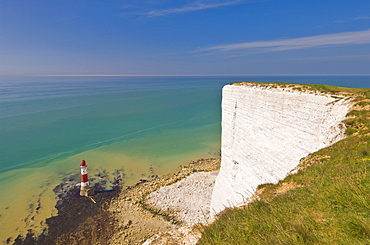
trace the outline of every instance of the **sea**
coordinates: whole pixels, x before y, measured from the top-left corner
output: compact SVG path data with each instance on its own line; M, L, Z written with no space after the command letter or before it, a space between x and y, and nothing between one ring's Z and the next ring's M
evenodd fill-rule
M27 230L31 229L37 234L46 228L45 219L57 214L55 207L58 198L53 189L61 183L70 181L71 176L78 176L80 172L80 163L82 159L86 160L88 167L88 174L92 176L102 172L111 176L118 170L124 172L123 185L129 186L152 175L161 175L172 172L193 160L220 156L221 114L221 92L224 85L238 81L279 82L307 84L312 83L345 87L370 88L370 76L27 76L2 76L0 82L0 241L5 244L20 235L26 236Z

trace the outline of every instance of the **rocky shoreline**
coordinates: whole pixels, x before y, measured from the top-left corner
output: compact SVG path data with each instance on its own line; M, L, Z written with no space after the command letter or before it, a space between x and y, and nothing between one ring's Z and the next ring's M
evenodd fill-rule
M177 219L189 226L202 223L203 224L207 222L210 217L209 212L212 193L216 178L218 172L198 172L189 176L182 180L171 185L162 187L158 190L150 194L147 199L148 204L161 211L169 212L173 211Z
M120 187L115 187L110 190L105 190L98 185L94 186L95 194L93 197L95 204L90 198L84 197L80 197L79 192L80 192L79 187L74 186L66 192L62 193L62 198L57 203L56 207L59 215L46 219L47 228L38 236L35 235L32 230L29 230L26 237L19 236L15 239L13 244L17 245L22 244L22 245L39 244L41 245L52 244L108 244L109 243L99 242L109 239L114 224L112 218L106 210L109 206L110 200L120 193Z
M200 179L196 177L204 178L200 172L210 172L218 171L220 166L220 158L211 158L209 159L201 159L184 166L176 173L153 179L139 184L122 192L118 197L113 199L109 209L116 221L115 231L109 243L110 244L167 244L195 244L187 242L194 232L193 231L192 223L187 221L195 218L199 213L192 211L192 207L198 205L196 200L191 201L192 205L188 205L186 197L182 194L194 192L204 196L203 192L198 192L199 188L204 188L199 186ZM158 202L154 199L164 200L163 196L167 196L167 203ZM181 208L169 205L170 203L176 201ZM188 214L187 219L183 217L184 212ZM207 203L202 208L207 209ZM207 175L212 176L210 173L204 173ZM196 178L191 178L194 173ZM190 175L189 179L184 179ZM178 187L182 185L183 189ZM199 216L203 216L202 212ZM179 202L180 198L183 201Z
M75 182L76 176L72 176L54 189L60 199L57 204L58 215L45 220L48 227L37 237L30 229L26 237L17 237L13 244L19 245L40 244L77 244L81 245L96 244L167 244L171 242L175 244L194 244L200 236L198 228L194 229L194 224L206 222L207 218L206 211L209 207L209 200L206 196L211 194L216 174L210 172L219 170L220 158L212 158L210 159L202 159L190 163L174 174L169 174L161 177L154 175L147 179L142 179L134 186L123 188L120 183L123 178L123 171L114 178L113 185L108 190L105 185L107 181L102 174L98 174L101 183L95 183L94 188L96 193L93 197L95 203L88 198L79 196L79 188ZM176 205L172 205L175 200ZM200 201L202 196L204 200Z

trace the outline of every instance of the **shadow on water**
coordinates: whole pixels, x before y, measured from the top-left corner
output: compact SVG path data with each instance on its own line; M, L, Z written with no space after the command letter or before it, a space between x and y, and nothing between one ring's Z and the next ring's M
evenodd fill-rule
M116 190L112 189L110 190L105 190L99 191L95 191L95 194L104 193L110 192L114 192Z

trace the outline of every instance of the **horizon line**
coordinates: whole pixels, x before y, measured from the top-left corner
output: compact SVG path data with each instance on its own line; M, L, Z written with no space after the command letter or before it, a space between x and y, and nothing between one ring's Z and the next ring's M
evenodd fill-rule
M303 74L279 74L281 73L273 74L85 74L80 74L0 74L0 78L11 77L241 77L254 76L258 77L289 76L293 77L295 76L299 77L299 76L303 77L314 76L336 76L340 77L349 76L370 76L370 72L369 74Z
M21 75L7 75L3 74L2 76L28 76L61 77L105 77L203 77L207 76L211 77L222 76L228 77L227 76L233 77L231 76L370 76L370 74L50 74L28 75L25 74Z

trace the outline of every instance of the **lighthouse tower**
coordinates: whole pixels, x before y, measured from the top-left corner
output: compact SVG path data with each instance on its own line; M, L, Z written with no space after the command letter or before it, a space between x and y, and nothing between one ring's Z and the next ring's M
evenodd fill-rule
M87 168L86 161L82 159L80 167L81 171L81 183L80 192L80 196L90 196L94 194L94 192L92 188L91 188L89 184L87 172Z

